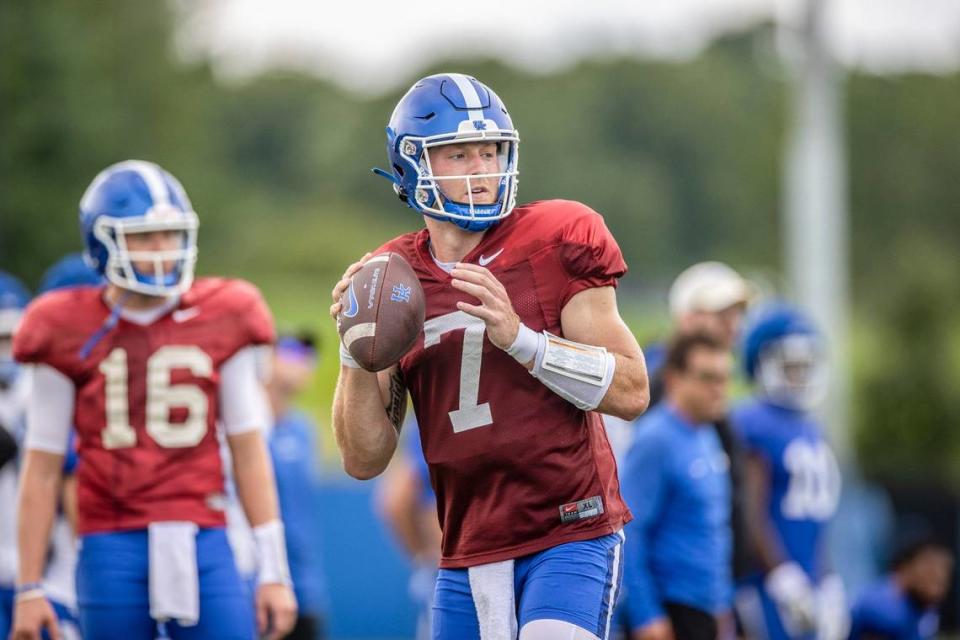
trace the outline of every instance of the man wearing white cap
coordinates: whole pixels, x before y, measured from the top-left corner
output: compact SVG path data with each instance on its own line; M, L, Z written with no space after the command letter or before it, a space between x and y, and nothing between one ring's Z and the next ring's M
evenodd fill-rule
M678 333L689 333L695 331L706 331L723 340L728 348L732 348L747 305L754 295L753 287L732 268L721 262L710 261L698 263L684 270L676 279L670 289L669 298L670 311Z
M755 293L754 287L730 266L715 260L694 264L686 269L674 280L669 292L669 304L674 336L706 333L718 340L726 350L733 351L745 312ZM730 493L731 503L730 522L733 535L733 574L735 578L745 571L746 564L740 491L742 473L739 448L726 417L714 421L713 426L729 461L731 489ZM659 403L664 393L663 368L666 352L666 343L655 343L644 347L650 383L650 409ZM604 421L619 464L632 442L635 424L606 416ZM732 631L732 618L719 611L720 635L728 638ZM620 617L619 624L626 624L626 618Z

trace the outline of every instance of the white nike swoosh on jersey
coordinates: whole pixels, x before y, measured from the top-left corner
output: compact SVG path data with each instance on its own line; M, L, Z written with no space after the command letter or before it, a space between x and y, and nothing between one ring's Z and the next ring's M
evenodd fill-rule
M480 265L484 267L493 261L496 257L500 255L504 249L502 248L496 252L488 257L481 255L478 261Z
M190 307L192 308L174 310L171 315L174 322L181 323L185 322L195 317L200 313L200 309L197 307Z

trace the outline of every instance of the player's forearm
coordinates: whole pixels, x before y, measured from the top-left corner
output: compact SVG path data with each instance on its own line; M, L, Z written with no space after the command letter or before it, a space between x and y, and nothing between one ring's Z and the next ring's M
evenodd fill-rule
M239 499L248 521L253 528L279 518L279 512L273 472L262 435L259 431L251 431L227 437L233 461L234 477Z
M398 440L399 425L402 418L402 410L394 406L400 403L389 400L385 403L376 374L343 366L334 397L333 418L334 431L346 473L358 479L371 479L384 471L396 448ZM402 396L405 403L405 395L398 392L393 395Z
M50 534L56 512L57 499L59 494L63 456L31 450L27 452L20 482L20 492L18 500L18 583L24 584L42 581L48 550Z
M614 375L610 386L596 410L602 413L616 416L625 420L632 420L637 418L647 409L649 402L649 384L644 357L641 353L631 356L614 353L616 364Z

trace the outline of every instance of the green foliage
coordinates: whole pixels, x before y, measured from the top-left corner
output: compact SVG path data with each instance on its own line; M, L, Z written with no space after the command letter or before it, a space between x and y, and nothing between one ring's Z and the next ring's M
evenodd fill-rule
M262 287L282 327L309 326L322 331L328 345L336 342L327 314L330 288L346 264L398 233L420 227L420 222L369 169L385 163L383 128L403 87L377 98L361 98L304 74L272 72L241 85L220 85L206 64L181 62L171 52L172 17L166 4L107 0L93 4L56 0L44 3L0 3L0 263L34 285L47 264L78 247L76 204L90 179L107 164L133 156L158 161L182 179L201 218L201 271L247 277ZM671 276L693 261L718 257L746 270L775 271L780 262L778 200L787 88L756 52L768 34L762 30L720 41L695 59L679 64L619 59L591 61L552 76L536 76L483 60L455 66L498 88L521 133L521 199L566 198L581 200L604 214L632 267L621 291L633 318L649 327L663 317L663 292ZM960 146L955 121L960 109L960 75L891 77L851 76L847 94L855 302L857 310L858 441L864 459L877 473L909 469L943 476L958 467L958 406L951 393L958 381L960 311L955 306L957 265ZM332 347L308 402L326 414L337 362Z

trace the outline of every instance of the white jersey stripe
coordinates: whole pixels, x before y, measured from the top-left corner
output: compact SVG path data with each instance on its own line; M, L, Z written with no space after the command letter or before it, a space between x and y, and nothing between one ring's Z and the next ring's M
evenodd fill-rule
M468 118L472 121L484 120L482 107L482 103L476 89L468 77L462 74L452 73L448 76L454 81L461 92L468 110Z

